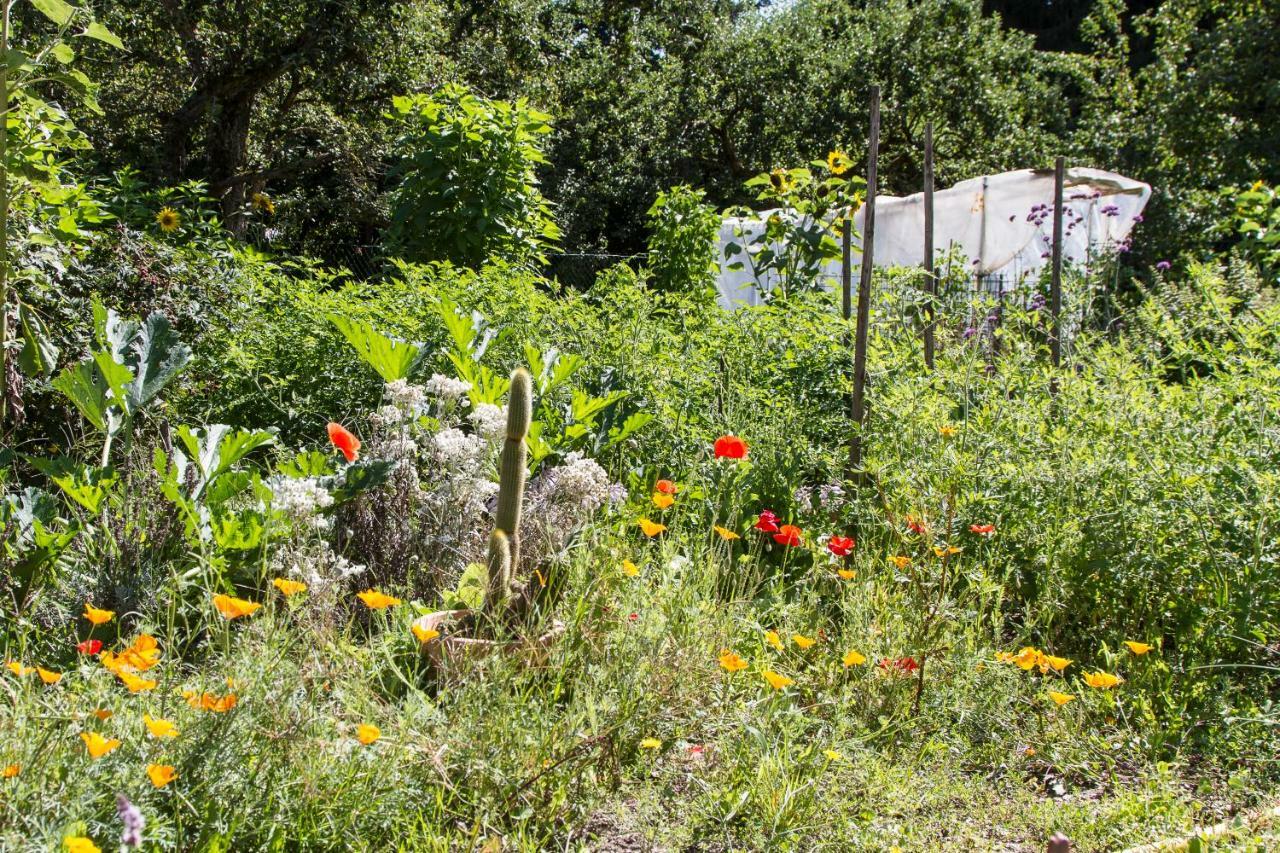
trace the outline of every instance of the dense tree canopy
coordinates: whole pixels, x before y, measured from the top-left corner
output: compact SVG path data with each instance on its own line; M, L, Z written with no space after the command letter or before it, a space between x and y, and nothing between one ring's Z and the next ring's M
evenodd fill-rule
M1036 3L970 0L800 0L788 3L705 0L619 3L612 0L507 0L388 3L369 0L101 1L100 16L126 41L126 59L104 55L92 74L102 81L103 117L81 116L106 166L135 165L157 184L196 177L207 182L231 230L341 262L353 250L382 243L389 217L394 130L385 117L394 95L431 92L447 82L462 83L484 97L527 99L556 120L541 178L569 251L637 251L645 244L644 214L659 191L683 182L703 188L714 205L744 202L743 180L763 169L804 162L836 146L860 153L866 134L868 91L878 83L884 99L882 182L892 192L912 192L920 182L920 142L925 121L934 122L941 184L989 171L1046 164L1055 153L1150 181L1157 188L1154 216L1186 224L1220 185L1276 178L1280 156L1268 117L1277 113L1275 0L1084 0ZM257 229L248 202L259 191L274 198L275 215ZM1162 236L1158 252L1189 248L1193 238Z

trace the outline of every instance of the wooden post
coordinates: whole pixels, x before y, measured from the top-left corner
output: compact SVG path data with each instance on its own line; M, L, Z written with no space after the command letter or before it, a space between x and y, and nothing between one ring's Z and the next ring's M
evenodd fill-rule
M841 277L842 299L842 315L844 320L849 320L852 312L851 285L851 243L852 217L853 211L850 209L845 211L842 223L842 256ZM847 348L848 341L846 332L845 343Z
M850 445L849 474L861 483L862 451L862 431L865 415L865 390L869 316L873 269L873 256L880 120L880 88L876 86L871 89L866 200L862 236L862 253L856 317L853 394L851 404L851 416L853 431Z
M933 134L932 122L928 122L925 128L924 151L924 265L926 272L926 295L924 337L924 357L926 369L932 371L934 364L935 336L935 320L934 315L937 292L937 271L934 260L934 215Z
M1058 156L1055 162L1054 208L1050 294L1051 331L1050 343L1053 368L1061 367L1061 283L1062 261L1064 168L1064 157Z

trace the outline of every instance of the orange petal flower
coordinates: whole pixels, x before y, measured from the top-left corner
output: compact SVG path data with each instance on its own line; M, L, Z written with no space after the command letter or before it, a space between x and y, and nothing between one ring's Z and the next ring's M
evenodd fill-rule
M727 541L737 540L741 538L739 534L732 530L715 524L713 527L714 532L724 540Z
M213 598L213 603L215 607L224 618L231 620L252 614L260 608L261 604L217 593Z
M4 767L2 772L0 770L0 777L7 779L16 777L21 771L20 765L16 764L11 764Z
M381 736L380 730L376 725L370 724L361 724L356 727L357 734L357 738L361 744L368 746L377 741Z
M790 678L766 669L761 672L765 679L774 690L782 690L791 685L794 684L794 680Z
M106 623L112 620L115 615L114 611L96 608L86 601L83 617L93 625L98 626Z
M307 586L304 582L295 581L283 578L275 578L271 584L285 596L289 597L293 595L307 590Z
M673 481L666 479L661 479L656 482L654 489L656 492L668 495L673 495L677 493L678 488Z
M719 665L729 673L735 673L743 670L748 667L748 663L738 655L729 649L723 649L719 656Z
M419 642L424 644L441 636L440 630L432 629L428 629L423 627L415 622L411 626L411 633Z
M675 501L671 494L655 491L652 496L652 501L655 507L661 510L666 509L673 505Z
M371 589L360 592L357 596L369 609L376 610L383 609L401 604L402 600Z
M349 462L354 462L358 457L361 444L361 440L341 425L335 422L330 422L327 427L328 435L331 442L343 455Z
M654 522L647 518L641 518L638 523L643 533L648 537L654 537L667 530L666 525Z
M57 684L63 677L62 673L52 671L39 667L35 667L40 679L47 685Z
M161 718L153 718L148 714L144 713L143 721L145 726L152 737L157 738L169 738L176 737L179 733L179 731L173 722L169 720Z
M96 732L82 732L81 737L85 744L90 757L96 760L108 754L118 748L121 743L118 739L108 739Z
M164 787L173 781L176 777L176 772L174 767L170 765L165 765L149 764L147 767L147 774L151 782L155 788L159 789Z
M5 665L13 674L19 677L23 677L35 671L33 667L28 667L17 661L7 661Z

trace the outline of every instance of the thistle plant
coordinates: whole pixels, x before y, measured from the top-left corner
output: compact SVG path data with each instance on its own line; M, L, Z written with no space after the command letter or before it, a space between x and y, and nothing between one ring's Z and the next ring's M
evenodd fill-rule
M526 440L532 417L532 380L528 370L519 367L511 374L506 431L500 462L500 473L495 528L489 540L488 566L489 570L489 591L486 597L486 609L492 616L509 607L512 598L513 576L519 565L520 553L519 534L527 470L526 459L527 455Z

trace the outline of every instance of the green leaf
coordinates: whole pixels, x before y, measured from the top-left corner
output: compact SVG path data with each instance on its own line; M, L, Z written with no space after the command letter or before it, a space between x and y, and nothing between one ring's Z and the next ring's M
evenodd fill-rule
M97 514L104 500L119 480L117 474L110 468L91 467L67 457L48 458L26 457L27 461L35 468L43 473L70 498L91 513Z
M39 317L24 303L19 303L18 318L23 345L18 355L18 366L30 376L49 378L55 371L59 349L53 342Z
M119 49L124 49L124 45L120 39L108 29L97 21L93 21L88 26L82 35L89 38L97 40Z
M71 5L61 0L30 0L32 6L50 20L59 26L65 26L71 18L75 10Z
M283 460L277 463L277 470L286 477L297 479L331 475L334 470L327 455L316 451L299 452L292 460Z
M92 361L84 361L67 368L51 383L53 387L67 397L87 420L100 430L106 430L105 416L108 406L106 381Z
M338 329L361 357L387 382L406 379L416 367L423 356L425 349L424 345L406 341L379 333L368 323L348 318L343 315L333 314L327 317Z
M190 361L191 349L181 342L165 316L157 311L148 317L146 324L142 327L133 347L133 358L126 362L134 369L136 377L130 389L134 409L140 409L152 400Z
M69 64L75 59L75 52L69 45L64 42L57 42L51 49L51 53L55 60L63 64Z

